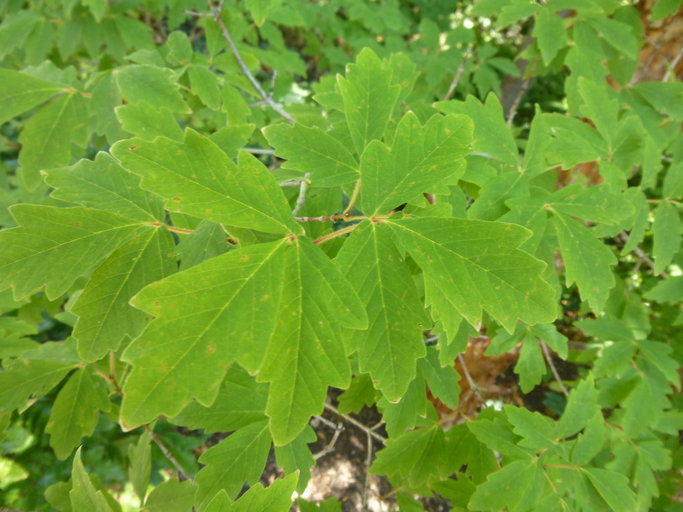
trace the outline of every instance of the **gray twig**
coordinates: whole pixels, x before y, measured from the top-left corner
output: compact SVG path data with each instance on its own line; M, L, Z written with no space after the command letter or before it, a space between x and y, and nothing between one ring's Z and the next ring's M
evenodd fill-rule
M353 425L361 430L370 436L384 444L388 441L382 436L368 427L347 414L342 413L335 407L329 403L325 403L325 408L342 418L345 421Z
M471 55L473 47L473 45L469 44L465 52L464 52L462 60L457 70L446 94L443 101L448 101L453 95L461 77L464 71L465 66L467 61Z
M305 178L301 180L300 185L299 192L294 209L292 211L293 216L296 217L304 205L306 198L306 193L309 183L310 173L305 173L304 177Z
M222 7L221 3L213 12L213 19L217 24L224 38L227 42L242 71L254 88L263 99L263 101L287 121L291 124L295 124L295 120L282 106L275 102L272 98L262 87L258 81L253 75L242 58L240 53L233 40L226 26L221 17Z
M551 369L555 379L559 386L564 396L568 398L569 393L560 376L555 366L547 344L543 340L539 339L540 344L545 358L547 363Z
M151 438L161 451L164 456L176 469L180 477L185 480L192 480L192 479L182 466L168 449L163 443L157 434L153 432L153 431L149 425L144 425L144 427L150 434Z

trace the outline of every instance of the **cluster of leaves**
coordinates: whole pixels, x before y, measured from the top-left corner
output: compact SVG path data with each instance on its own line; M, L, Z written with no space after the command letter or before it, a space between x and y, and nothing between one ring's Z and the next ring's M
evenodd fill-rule
M342 414L377 405L387 436L369 471L390 479L402 510L422 510L414 497L440 494L457 510L675 510L677 436L683 425L679 391L683 286L680 249L683 188L683 85L677 81L636 82L643 23L636 8L617 0L577 1L482 0L455 10L443 2L251 1L208 5L193 0L137 3L76 0L59 4L5 2L0 37L0 122L2 126L0 297L0 436L0 505L68 510L288 511L294 491L304 492L315 461L308 446L317 437L308 422L325 408L329 386L339 388ZM473 335L490 337L488 353L519 352L515 370L522 392L530 392L552 372L548 349L576 365L577 377L559 384L569 388L558 419L512 405L488 407L455 427L445 422L426 393L457 411L460 385L454 362ZM561 112L536 111L517 125L501 103L502 76L520 79L525 79L564 76ZM571 345L561 329L563 296L579 298L578 317L586 342ZM265 488L258 482L272 448L285 476ZM681 2L659 0L649 20L674 14ZM196 457L192 451L212 433L231 433ZM133 505L115 500L126 483L138 499ZM161 481L164 463L181 475ZM189 442L178 429L198 431ZM318 509L299 499L301 510Z

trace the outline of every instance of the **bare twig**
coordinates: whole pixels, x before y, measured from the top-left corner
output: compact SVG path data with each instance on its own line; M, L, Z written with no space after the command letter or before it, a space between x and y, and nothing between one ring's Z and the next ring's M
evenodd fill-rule
M675 76L675 69L679 62L683 56L683 47L670 63L667 62L668 66L666 67L668 68L662 80L663 82L667 82L671 77L673 73Z
M243 147L242 148L241 146L240 150L246 151L252 154L274 155L275 151L274 149L266 148Z
M370 480L369 469L372 462L373 446L371 437L368 433L367 438L367 451L365 463L365 474L363 490L362 497L362 510L367 510L368 493L370 486Z
M559 386L564 396L568 398L569 393L560 376L555 366L547 344L542 340L538 339L540 344L545 358L548 365L550 367L555 379Z
M345 421L353 425L361 430L370 436L384 444L386 443L386 438L385 438L370 428L348 415L340 412L337 408L332 405L328 403L325 403L325 408L330 411L342 418Z
M192 480L189 475L182 466L173 455L166 447L163 443L158 435L154 433L151 427L147 424L142 426L150 433L151 438L161 451L164 456L176 469L180 477L185 480Z
M305 173L304 178L300 183L299 193L293 211L292 209L292 214L296 217L305 204L306 198L306 193L309 183L310 173Z
M478 396L482 403L484 402L484 398L481 394L481 388L476 383L472 377L468 369L465 359L460 352L457 357L462 369L466 379L470 387L470 391Z
M264 102L274 110L288 122L295 125L295 120L283 107L273 100L271 96L264 90L258 81L253 75L242 58L241 55L221 17L222 9L222 2L213 12L213 19L218 26L224 38L227 42L242 71L254 88L262 98Z
M467 61L471 55L473 47L473 45L471 44L467 46L466 52L465 50L462 60L457 70L446 94L444 97L443 101L448 101L453 95L461 77L464 71L465 66Z
M517 112L517 110L522 99L530 87L533 81L531 77L522 82L516 95L510 107L508 114L507 125L509 128L512 124ZM533 66L535 67L535 62Z
M655 265L652 259L643 250L638 247L634 247L632 251L634 255L639 259L639 263L643 263L647 265L650 269L654 270ZM618 237L622 242L627 243L629 240L629 235L625 232L622 231L618 236ZM662 272L660 275L666 278L669 275L665 272Z
M324 418L320 415L319 419L324 419L331 424L331 428L334 428L334 433L329 443L321 450L315 454L313 454L313 457L316 461L328 454L332 452L341 432L344 430L343 424L335 424Z

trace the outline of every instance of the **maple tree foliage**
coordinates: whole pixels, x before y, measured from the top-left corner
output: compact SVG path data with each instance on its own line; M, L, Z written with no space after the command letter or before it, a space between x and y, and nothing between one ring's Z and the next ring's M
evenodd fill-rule
M683 88L673 59L660 80L642 81L644 26L680 15L680 1L660 0L643 12L623 2L480 0L455 7L439 2L259 1L208 3L185 0L137 4L97 1L0 3L0 109L2 166L0 229L0 506L63 511L288 511L307 487L314 464L334 447L335 438L318 454L312 454L315 420L327 413L382 447L368 454L367 472L387 478L400 511L423 510L423 498L438 495L454 510L677 511L680 460L682 331L681 208L683 204ZM521 393L545 392L542 408L506 398L474 381L470 348L483 341L487 358L505 354ZM338 500L315 503L299 498L298 510L342 510ZM281 477L264 487L262 479L272 448ZM366 405L383 419L378 429L354 419Z

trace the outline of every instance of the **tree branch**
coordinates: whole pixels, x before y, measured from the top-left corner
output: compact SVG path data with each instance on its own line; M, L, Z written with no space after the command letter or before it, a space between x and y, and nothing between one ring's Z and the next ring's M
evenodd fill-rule
M361 423L350 416L346 414L340 412L337 408L330 404L326 402L325 404L325 408L330 411L342 418L345 421L355 426L370 436L384 444L386 444L386 438L385 438L370 428Z
M569 393L560 376L555 366L547 344L542 340L538 339L540 344L545 358L547 363L551 369L555 379L559 386L564 396L568 398Z
M237 61L242 71L254 88L263 99L263 101L287 121L291 124L295 124L295 120L282 106L275 102L272 98L262 87L253 75L242 58L240 53L233 40L226 26L221 17L222 11L222 4L213 11L213 19L217 24L224 38L227 42L233 55Z

